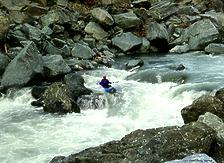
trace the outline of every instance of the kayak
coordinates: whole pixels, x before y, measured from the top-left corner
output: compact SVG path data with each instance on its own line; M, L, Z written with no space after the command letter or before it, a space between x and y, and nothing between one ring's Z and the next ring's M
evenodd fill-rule
M110 87L108 88L104 88L104 91L110 93L116 93L116 89L114 87Z

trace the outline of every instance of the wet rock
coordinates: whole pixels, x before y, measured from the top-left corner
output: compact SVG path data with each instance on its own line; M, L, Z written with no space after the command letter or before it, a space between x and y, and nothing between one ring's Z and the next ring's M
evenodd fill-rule
M215 137L215 131L203 123L196 122L190 124L179 127L174 126L161 128L142 130L137 130L129 134L124 137L119 141L113 141L100 145L101 146L86 149L78 153L69 156L63 159L60 159L61 163L72 162L76 160L86 160L94 162L113 162L162 162L171 160L176 159L180 159L186 156L196 153L208 153L210 148L211 144Z
M95 39L100 40L101 40L107 37L108 35L108 33L104 31L104 29L98 24L94 22L89 22L86 26L84 30L85 30L85 32L93 36Z
M66 85L61 83L62 82L58 82L54 83L47 88L43 96L44 105L43 109L45 112L54 113L69 113L73 112L80 113L80 109L73 99L70 96L70 91Z
M111 26L111 24L112 26L114 22L113 18L107 11L100 8L94 8L91 12L92 16L100 23Z
M126 69L131 69L138 66L140 67L144 65L144 61L141 59L134 59L129 61L127 61L129 62L124 65L126 65Z
M213 54L224 54L224 44L212 43L210 44L206 47L205 48L205 52Z
M150 48L150 43L147 39L143 37L142 40L142 45L140 49L140 53L148 53Z
M224 124L222 120L222 119L215 115L211 113L208 112L203 115L199 116L198 121L204 123L210 127L214 130L216 131L216 138L211 147L210 154L217 162L223 162L224 160L223 155L224 157Z
M44 106L44 102L41 100L35 100L37 101L32 101L31 104L32 106L37 107L43 107Z
M43 58L44 64L44 75L47 77L53 77L59 75L65 74L71 71L71 69L66 63L62 57L61 55L52 55L48 56L44 56Z
M72 95L73 99L77 99L79 96L84 95L88 95L92 93L92 91L84 86L84 79L79 75L75 73L69 73L71 74L67 74L64 79L65 84L69 87L68 88L70 91Z
M38 99L42 97L44 93L48 86L33 86L31 90L31 94L33 98Z
M193 103L192 104L182 109L181 112L182 118L183 116L184 123L188 123L190 122L197 121L197 120L199 116L204 114L207 112L208 112L212 113L216 115L222 119L224 119L223 104L224 103L217 98L209 95L204 95L193 101Z
M94 51L87 46L85 45L83 45L79 43L75 43L73 48L72 49L71 53L73 57L76 57L82 59L90 59L92 58L96 55Z
M2 79L1 86L5 87L22 86L26 85L35 75L44 73L43 72L43 62L42 57L38 50L36 46L33 42L29 42L22 50L9 64L6 68L6 69L2 77Z
M130 32L126 32L128 33L124 33L120 35L115 36L112 40L112 44L118 47L124 52L128 51L137 46L140 46L142 43L142 39L138 37L132 33Z
M115 23L120 27L124 29L136 27L138 27L141 21L133 12L128 12L126 13L125 13L114 15L113 16Z

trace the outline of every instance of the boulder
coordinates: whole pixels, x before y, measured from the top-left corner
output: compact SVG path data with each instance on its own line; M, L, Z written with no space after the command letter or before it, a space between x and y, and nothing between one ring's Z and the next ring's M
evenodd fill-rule
M150 48L150 43L144 36L142 39L142 44L140 49L140 53L148 53Z
M190 49L188 44L183 44L185 45L177 45L168 51L171 53L176 53L180 54L188 52Z
M67 74L64 79L64 82L67 86L71 93L71 95L73 99L77 99L79 96L84 95L88 95L92 93L92 91L84 86L84 80L81 75L74 73L69 73L71 74Z
M210 156L211 156L218 162L223 162L224 160L223 155L224 157L224 124L222 120L222 119L215 115L211 113L207 112L203 115L199 116L198 121L204 123L210 127L214 130L216 131L216 137L215 142L214 140L212 147L211 145Z
M41 31L40 29L29 24L25 23L21 28L21 31L26 35L28 39L35 42L35 43L39 43L41 39Z
M187 42L189 45L190 50L204 50L204 49L209 43L217 41L219 38L219 32L213 23L208 19L205 19L198 21L186 29L183 35L183 42Z
M28 43L22 50L9 64L6 68L6 69L2 77L2 79L1 86L5 87L22 86L26 85L35 75L44 73L43 72L43 62L42 57L37 48L34 42L29 41Z
M206 47L205 48L205 52L213 54L224 54L224 44L216 43L212 43L210 44Z
M136 0L132 2L133 7L136 8L142 8L149 9L151 7L151 3L147 0Z
M115 15L113 15L114 20L117 25L122 28L125 29L136 27L138 27L141 22L141 20L137 17L135 13L131 12L126 12L128 13L123 13Z
M130 32L126 32L128 33L124 33L120 35L116 35L112 40L112 44L118 47L124 52L128 51L135 47L140 46L142 43L142 39L138 37L132 33Z
M57 9L55 9L48 11L48 13L44 15L40 18L40 23L41 21L42 26L48 26L54 24L61 24L75 22L78 20L79 14L76 12L71 12L65 9L55 8Z
M4 39L6 35L9 30L10 24L9 18L5 13L0 10L0 40Z
M224 88L219 89L217 92L216 90L215 97L217 98L223 102L224 102Z
M150 42L151 46L153 46L157 48L159 52L168 52L169 48L168 45L169 39L169 35L167 29L163 26L156 22L153 22L149 23L146 27L146 37Z
M209 95L204 95L193 101L193 103L192 104L182 109L181 112L182 118L183 116L184 123L188 123L190 122L197 121L197 120L199 116L204 114L207 112L208 112L212 113L216 115L222 119L224 119L224 115L223 102L217 98Z
M127 69L131 69L138 66L140 67L144 65L144 61L141 59L132 59L134 60L130 60L125 64L126 68Z
M53 77L59 75L65 74L71 71L71 69L66 63L62 57L61 55L52 55L48 56L44 56L43 58L44 62L44 75L47 77Z
M43 95L48 86L33 86L31 90L31 93L32 97L36 99L40 99Z
M9 63L10 62L10 58L6 55L2 53L0 53L0 75L2 75L4 73L5 69Z
M61 82L57 82L55 83L54 83L47 88L43 96L43 100L44 104L43 110L46 112L53 113L61 113L61 114L65 113L69 113L73 112L80 113L80 109L73 99L70 96L70 91L66 85L67 84L62 84Z
M104 31L103 27L102 29L100 25L94 22L89 22L86 26L84 30L86 30L84 31L90 35L92 35L95 39L100 40L101 40L107 37L108 35L108 33Z
M60 157L60 163L73 162L77 161L83 162L87 161L92 162L163 162L176 159L181 159L184 157L197 153L209 153L210 147L212 143L215 138L215 131L206 125L199 122L195 122L181 127L173 126L168 127L142 130L137 130L129 134L124 137L119 141L112 141L101 145L96 147L86 149L78 153L69 156L64 158ZM52 159L51 163L59 163L59 160L55 159Z
M89 59L93 58L96 54L92 49L85 45L83 45L79 43L75 43L73 48L72 49L71 53L73 57L75 57L81 59Z
M114 21L113 18L107 11L100 8L93 8L95 9L91 10L91 13L94 18L101 23L105 25L109 25L109 26L113 25Z

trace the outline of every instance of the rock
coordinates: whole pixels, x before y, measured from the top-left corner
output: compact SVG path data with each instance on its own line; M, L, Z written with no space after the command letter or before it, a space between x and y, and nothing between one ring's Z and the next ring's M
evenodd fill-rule
M72 49L71 53L73 57L76 57L82 59L90 59L92 58L96 55L94 51L87 46L85 45L83 45L79 43L75 43L73 48Z
M167 29L158 23L156 22L152 22L148 24L146 28L146 37L150 42L151 46L155 46L158 50L160 52L167 52L169 49L168 45L169 39L169 35Z
M130 32L126 32L128 33L124 33L120 35L115 36L112 40L112 44L118 47L124 52L128 51L137 46L140 46L142 43L142 39L136 36Z
M0 53L0 75L2 75L4 73L5 69L9 63L10 62L10 58L4 54L2 53Z
M173 65L169 67L170 69L178 71L184 70L186 68L183 64L179 64L177 65Z
M33 42L29 41L29 42L22 50L9 64L6 68L6 69L2 77L2 79L1 86L4 87L23 86L27 84L35 75L44 73L43 72L43 62L42 57L38 50L36 46Z
M131 2L131 0L100 0L100 3L103 5L107 5L105 6L109 5L122 6L124 4L130 4Z
M21 43L19 42L23 41L27 41L27 39L24 33L22 31L21 33L20 26L18 26L14 29L9 31L7 38L10 40L13 40L13 42L9 42L9 44L13 44L15 46L21 46Z
M21 30L27 37L28 39L35 42L35 43L39 43L41 39L41 34L42 34L40 29L38 29L38 28L26 23L22 26Z
M147 0L136 0L132 2L133 7L136 8L142 8L149 9L151 7L151 3Z
M183 38L185 39L182 41L187 42L188 42L190 50L204 50L205 47L210 43L218 40L219 36L219 32L213 23L208 19L204 19L200 21L198 21L190 26L191 27L188 27L184 33ZM201 28L202 27L204 28Z
M222 119L215 115L211 113L208 112L203 115L199 116L198 122L200 122L204 123L210 127L214 130L215 130L217 135L216 134L216 139L211 147L211 153L210 155L218 162L223 162L224 160L223 155L224 157L224 124L222 120Z
M184 123L188 123L190 122L197 121L197 120L199 116L204 114L207 112L208 112L212 113L216 115L222 119L224 119L224 115L223 102L218 99L218 98L208 95L204 95L193 101L193 103L192 104L182 109L181 112L182 118L183 116Z
M45 54L54 55L60 55L64 52L62 50L52 44L51 42L47 41L45 42L44 43L45 47L44 45L43 49L45 53Z
M38 5L40 4L34 3L30 3L30 5L29 3L23 11L24 12L32 16L40 16L47 13L48 12L48 8Z
M85 30L85 32L93 36L95 39L100 40L101 40L107 37L108 35L108 33L103 30L104 29L100 27L100 25L94 22L89 22L86 26L84 30Z
M41 100L35 100L37 101L32 101L31 104L32 106L37 107L43 107L44 105L43 101Z
M210 44L206 47L205 48L205 52L213 54L224 54L224 44L212 43Z
M138 66L140 67L144 65L144 61L141 59L132 59L134 60L129 60L128 63L124 64L126 65L126 69L131 69Z
M224 88L219 89L217 92L216 90L215 97L217 98L223 102L224 102Z
M9 30L10 24L9 17L4 13L0 10L0 40L4 39L6 35Z
M140 53L148 53L150 48L150 43L144 36L142 39L142 45L140 49Z
M70 91L66 85L61 83L62 82L54 83L47 88L43 96L44 105L43 109L45 112L54 113L69 113L73 112L80 113L80 109L73 99L70 96Z
M43 57L44 63L44 75L48 77L53 77L59 75L65 74L70 72L71 70L71 69L66 63L62 57L61 55L51 55L49 56L45 56Z
M33 86L31 90L31 94L33 98L38 99L42 97L44 93L48 86Z
M114 20L117 25L122 28L125 29L136 27L138 27L141 22L141 20L132 12L126 12L128 13L123 13L115 15L113 15Z
M40 19L42 26L48 26L54 24L62 24L66 23L75 22L78 20L79 14L76 12L71 12L65 9L55 8L57 9L51 10L47 13L48 14L43 15Z
M206 125L198 122L195 122L190 124L179 127L173 126L161 128L142 130L137 130L129 134L124 137L119 141L112 141L101 145L97 147L89 148L60 160L61 163L80 161L99 162L158 162L163 162L176 159L180 159L186 156L196 153L208 153L213 140L215 139L215 131ZM54 160L57 162L55 158Z
M114 21L113 18L107 11L100 8L93 8L95 9L91 10L91 13L94 18L101 23L105 25L109 25L109 26L113 25Z
M9 13L9 17L12 24L13 22L17 24L31 23L34 22L34 18L30 15L26 13L18 11L19 10L10 10Z
M68 88L70 91L72 95L73 99L77 99L79 96L84 95L88 95L92 93L92 91L84 86L84 79L79 75L75 73L69 73L71 74L67 74L64 79L65 84L69 87Z
M179 53L179 54L188 52L190 49L188 44L183 44L185 45L177 45L173 48L169 50L171 51L168 52L173 53Z
M201 154L202 153L198 154L194 154L183 158L184 159L178 160L167 161L164 163L182 163L186 162L190 163L191 162L196 162L194 161L199 162L206 162L213 163L217 163L214 159L205 154Z

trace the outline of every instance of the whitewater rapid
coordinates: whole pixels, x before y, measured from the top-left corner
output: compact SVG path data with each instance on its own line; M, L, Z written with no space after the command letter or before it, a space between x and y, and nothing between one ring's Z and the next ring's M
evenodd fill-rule
M181 109L186 106L191 104L193 100L206 93L211 93L201 89L193 89L203 87L203 85L209 85L209 82L201 83L189 83L178 85L172 82L156 83L155 84L130 80L126 80L126 77L136 72L134 71L130 72L125 70L120 70L113 68L103 68L93 71L88 71L82 75L85 80L85 86L98 93L101 92L107 101L106 105L98 109L83 108L80 114L74 113L63 115L51 114L47 114L43 112L42 108L34 108L29 104L33 100L30 93L30 89L26 89L20 90L0 99L0 154L0 159L2 163L9 163L13 162L20 163L36 163L49 162L54 156L61 155L67 155L78 152L86 148L99 145L108 141L120 139L127 134L137 129L144 129L176 125L183 126L183 121L181 117ZM97 83L105 73L110 80L116 82L112 85L117 88L118 93L114 95L108 94L103 94L100 87Z

